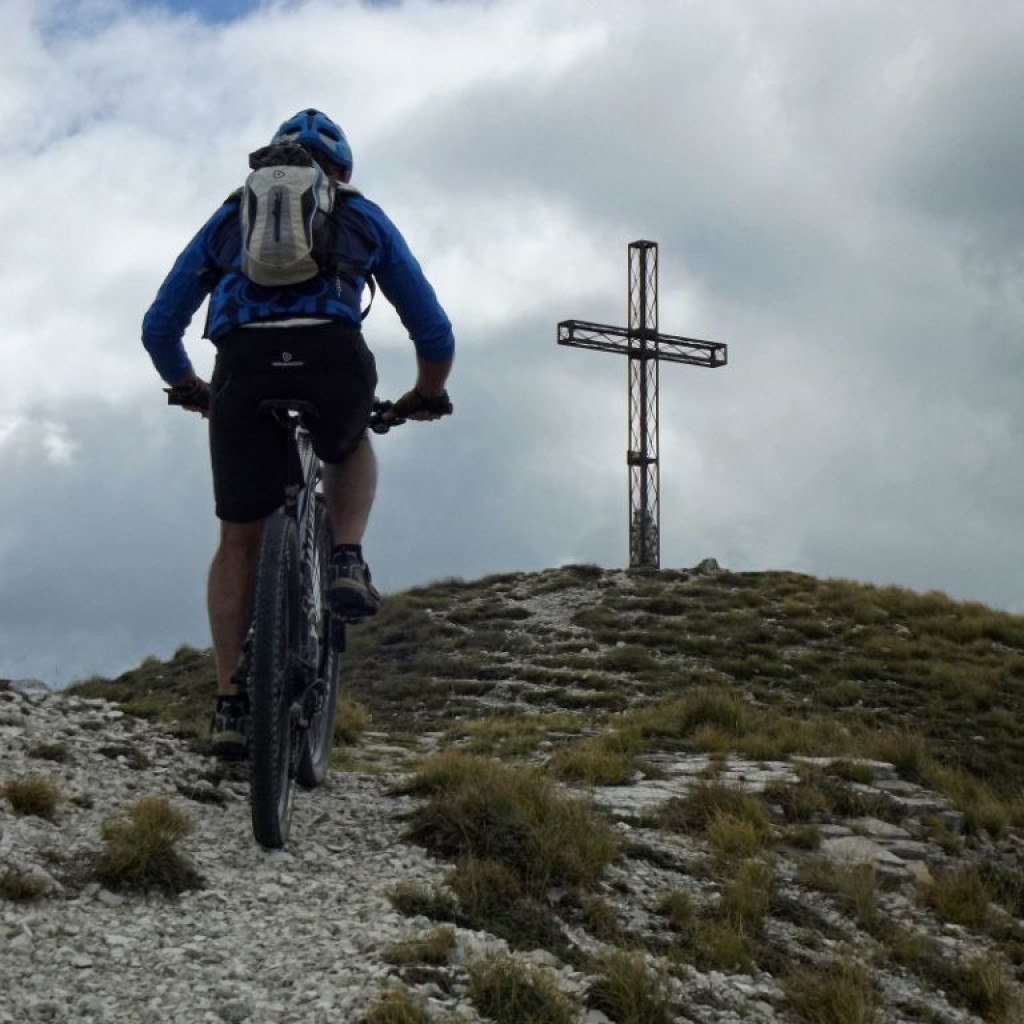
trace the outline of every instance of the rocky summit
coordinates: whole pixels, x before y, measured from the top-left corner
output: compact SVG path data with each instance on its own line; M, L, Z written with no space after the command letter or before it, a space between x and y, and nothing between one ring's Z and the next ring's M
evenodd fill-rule
M920 595L820 583L789 575L753 578L706 569L656 574L604 573L589 567L437 585L397 597L348 653L350 690L370 719L341 749L323 789L298 793L289 849L265 852L251 840L246 771L217 764L183 725L181 663L208 663L207 652L182 651L170 664L151 660L127 676L62 693L0 684L0 1022L266 1022L585 1022L967 1022L1020 1020L1024 937L1019 782L984 778L985 750L972 773L942 754L961 745L993 746L1001 711L1017 706L1024 635L1019 619ZM534 785L560 816L608 830L608 860L589 873L560 862L539 883L514 844L544 845L522 822L506 788L474 808L463 790L489 796L489 764L501 766L501 786ZM173 886L102 868L118 825L154 798L177 824L173 843L182 867ZM962 686L994 688L968 717L942 681L922 696L936 721L923 723L905 695L922 658L948 642L962 650ZM163 718L152 704L162 685L174 695Z

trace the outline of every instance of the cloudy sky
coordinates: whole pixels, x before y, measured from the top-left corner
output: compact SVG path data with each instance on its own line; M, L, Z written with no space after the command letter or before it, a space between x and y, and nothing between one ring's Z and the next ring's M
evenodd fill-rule
M411 425L380 440L381 490L366 549L385 592L444 577L540 569L575 560L617 567L627 563L627 366L625 358L556 346L556 323L568 318L625 323L627 243L640 238L659 242L661 330L728 343L729 366L714 370L665 363L661 373L662 566L690 566L710 555L734 570L782 569L932 590L1024 613L1022 269L1024 132L1016 105L1024 91L1024 6L1017 0L639 0L253 0L2 0L0 252L0 676L37 676L57 685L208 641L202 592L215 534L203 422L164 406L160 384L139 342L139 321L178 251L244 174L247 156L295 109L319 105L345 126L355 153L355 183L391 215L424 265L456 327L458 357L450 388L457 415L440 423ZM366 326L386 396L413 383L412 351L391 308L379 300ZM213 366L200 315L185 340L201 374Z

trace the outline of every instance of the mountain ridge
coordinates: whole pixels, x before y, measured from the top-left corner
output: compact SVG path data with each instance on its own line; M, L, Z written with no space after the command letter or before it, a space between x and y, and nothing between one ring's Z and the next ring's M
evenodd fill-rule
M378 618L352 631L345 667L354 736L364 713L371 738L343 748L329 792L300 797L300 803L345 807L345 780L388 779L374 800L399 802L419 830L391 832L394 849L425 848L436 867L413 881L408 921L418 929L452 927L455 945L440 965L376 963L380 978L396 978L426 1007L424 1020L477 1020L467 978L472 949L497 947L551 972L582 1020L867 1020L1019 1020L1024 940L1024 879L1020 868L1024 758L1014 731L1024 693L1024 619L945 597L782 573L730 573L708 560L693 569L636 572L581 566L431 584L389 597ZM613 829L618 852L596 882L575 886L559 881L532 895L516 849L497 858L442 841L439 815L456 813L466 776L479 791L493 770L494 810L507 792L541 783L584 803ZM72 687L67 700L104 697L126 711L162 720L201 765L203 724L212 691L209 653L183 648L168 662L149 659L129 674ZM663 1009L646 1018L610 999L607 984L612 954L638 957L663 994ZM512 887L489 909L475 897L482 877L495 893L512 877ZM862 1011L848 1017L826 999L830 988ZM475 826L468 809L458 827L469 837ZM496 836L503 825L496 811L487 828Z

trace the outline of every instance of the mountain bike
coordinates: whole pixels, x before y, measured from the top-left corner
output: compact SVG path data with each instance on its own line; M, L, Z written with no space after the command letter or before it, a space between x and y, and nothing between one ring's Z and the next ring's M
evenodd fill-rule
M261 846L272 849L284 847L289 835L295 783L308 790L323 784L332 751L340 672L340 656L346 646L345 621L329 612L325 600L331 533L321 482L321 465L313 449L308 425L316 415L315 407L301 400L279 399L262 401L259 413L270 416L294 439L287 447L291 464L284 504L264 520L257 566L251 625L245 642L239 676L244 679L249 702L250 805L254 837ZM393 403L377 401L369 427L379 434L405 422L404 418L384 418ZM169 404L183 404L173 391L168 391Z

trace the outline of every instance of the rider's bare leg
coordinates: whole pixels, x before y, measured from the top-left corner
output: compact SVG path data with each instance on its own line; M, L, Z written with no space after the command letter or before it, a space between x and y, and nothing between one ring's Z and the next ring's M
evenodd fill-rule
M235 695L239 689L230 679L237 666L250 621L255 577L263 521L239 523L221 521L220 543L211 563L208 584L208 608L219 696Z
M208 607L219 696L236 695L238 688L230 679L237 667L252 612L252 603L262 526L262 522L238 523L221 521L220 543L210 567L208 586ZM323 466L324 488L335 544L360 544L367 525L376 492L377 474L376 458L368 437L364 437L358 447L344 462Z
M323 470L324 491L332 527L334 544L358 545L362 542L376 493L377 477L377 461L368 436L364 435L359 445L347 459L340 463L324 465Z

